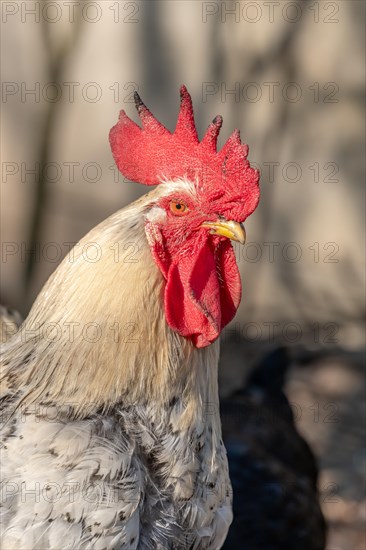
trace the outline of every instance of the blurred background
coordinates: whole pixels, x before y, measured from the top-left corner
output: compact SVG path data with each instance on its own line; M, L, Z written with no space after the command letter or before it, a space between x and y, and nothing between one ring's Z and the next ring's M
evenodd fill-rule
M192 95L200 137L216 113L225 117L220 139L221 146L236 126L250 149L249 160L261 170L261 204L246 224L248 244L236 250L244 288L243 301L234 322L223 332L220 386L223 397L242 384L258 358L280 343L291 349L293 363L286 390L297 411L298 426L319 458L321 468L320 489L323 509L330 525L328 549L366 549L364 526L365 514L364 375L364 149L365 3L361 1L131 1L43 1L2 1L1 234L2 243L1 302L26 315L40 288L69 250L92 226L147 191L143 186L125 181L115 170L107 137L122 107L137 121L132 95L136 89L161 123L174 130L179 102L179 85L185 83Z

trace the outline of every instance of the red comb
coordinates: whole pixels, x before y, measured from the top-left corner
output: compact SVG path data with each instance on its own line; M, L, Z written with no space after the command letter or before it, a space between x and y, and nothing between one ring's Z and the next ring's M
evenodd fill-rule
M221 150L216 152L217 140L222 123L222 117L217 115L208 128L201 142L198 138L195 123L191 98L185 86L180 89L181 103L176 127L173 133L166 129L152 114L142 102L137 92L134 93L136 107L142 123L142 129L130 119L122 109L120 113L119 122L110 130L110 143L114 159L121 173L130 180L149 185L155 185L165 181L184 177L198 184L200 190L204 192L208 201L220 201L221 205L231 212L231 219L242 221L256 208L259 198L259 172L251 167L247 159L248 149L247 145L241 143L239 130L235 130Z

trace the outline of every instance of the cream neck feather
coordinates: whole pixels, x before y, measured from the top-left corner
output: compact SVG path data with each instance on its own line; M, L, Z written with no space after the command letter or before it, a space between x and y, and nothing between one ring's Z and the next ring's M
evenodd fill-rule
M183 396L187 406L185 412L187 425L193 421L195 416L203 417L207 403L217 403L217 370L219 346L217 342L207 348L197 349L188 341L170 330L165 320L163 304L163 278L153 260L144 230L144 216L157 195L165 191L158 188L123 210L117 212L87 234L69 254L44 286L21 329L5 348L2 361L6 365L3 379L14 394L20 388L24 389L21 405L44 402L70 404L75 416L84 416L102 409L106 411L118 403L133 404L154 401L157 406L164 405L177 396Z

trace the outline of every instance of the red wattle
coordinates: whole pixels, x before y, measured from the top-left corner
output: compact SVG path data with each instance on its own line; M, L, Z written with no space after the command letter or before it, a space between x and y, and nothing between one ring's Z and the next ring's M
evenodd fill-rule
M168 269L164 300L166 318L170 327L186 338L190 338L196 347L201 348L209 345L218 338L222 330L233 318L239 305L241 297L241 281L232 246L229 240L213 242L204 233L195 238L194 246L190 254L185 254L172 261Z

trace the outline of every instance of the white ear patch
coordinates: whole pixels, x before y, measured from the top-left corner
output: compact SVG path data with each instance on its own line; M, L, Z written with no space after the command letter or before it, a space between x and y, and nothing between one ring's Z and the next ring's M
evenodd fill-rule
M147 220L153 223L157 223L157 222L161 223L166 221L167 217L166 211L162 208L157 206L154 206L145 216Z

